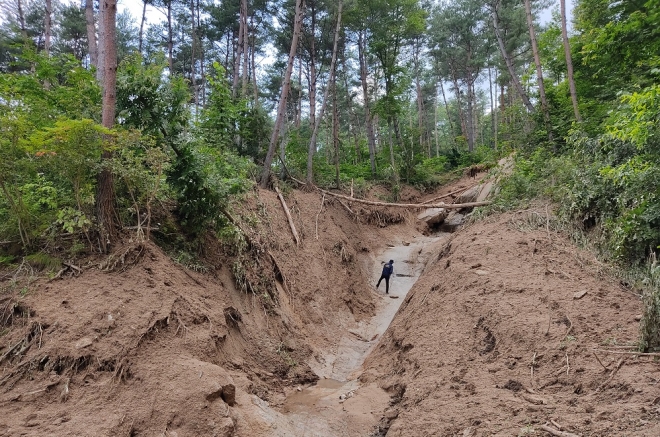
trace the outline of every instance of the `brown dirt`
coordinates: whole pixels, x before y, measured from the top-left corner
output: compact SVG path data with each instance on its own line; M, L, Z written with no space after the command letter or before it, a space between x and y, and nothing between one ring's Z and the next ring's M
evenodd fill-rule
M128 242L111 258L77 261L84 273L49 282L43 277L19 292L6 275L0 300L0 412L0 436L217 436L514 435L544 435L533 426L551 419L581 435L660 435L656 384L660 377L657 365L645 358L596 352L609 371L604 371L590 350L633 343L637 335L635 316L641 312L640 300L600 273L600 266L589 254L577 251L558 234L525 227L530 221L520 214L491 218L458 232L448 246L421 235L412 213L393 210L372 211L355 203L349 205L356 217L335 199L325 198L322 209L319 193L294 190L284 193L303 244L297 248L275 192L255 191L231 213L248 235L248 247L239 251L237 241L206 239L203 260L186 270L153 244ZM382 260L400 256L394 270L402 276L391 284L402 299L387 299L373 288ZM408 188L401 193L405 201L426 200L475 183L468 177L427 196ZM381 339L380 334L400 305L396 318ZM573 292L587 290L586 296L574 301ZM359 381L360 364L371 350ZM372 199L386 195L380 190L373 190ZM405 296L419 274L421 278Z
M650 358L615 353L632 349L638 336L640 298L603 273L603 267L590 253L578 250L564 237L545 228L545 209L492 217L463 229L439 247L437 260L416 284L375 351L367 359L361 381L366 384L376 382L391 393L393 406L381 423L381 430L389 436L486 436L549 435L538 427L554 420L565 430L584 436L660 436L660 414L657 384L660 379L660 366Z

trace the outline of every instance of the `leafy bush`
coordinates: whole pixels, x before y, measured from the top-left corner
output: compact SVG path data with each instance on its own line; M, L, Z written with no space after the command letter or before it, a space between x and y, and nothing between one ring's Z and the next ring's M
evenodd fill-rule
M247 190L250 185L248 176L254 164L243 158L239 157L230 152L211 147L198 140L191 140L178 149L176 158L168 174L168 180L174 190L177 201L177 212L183 226L193 234L198 233L208 225L212 224L226 206L230 196L239 194Z

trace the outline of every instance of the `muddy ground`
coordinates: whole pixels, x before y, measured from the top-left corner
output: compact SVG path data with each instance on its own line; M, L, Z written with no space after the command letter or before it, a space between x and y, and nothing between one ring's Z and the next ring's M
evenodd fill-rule
M226 239L222 245L209 238L202 260L184 268L153 244L126 240L111 258L89 258L50 282L46 276L26 284L26 278L39 276L27 265L18 273L4 272L0 302L0 435L13 436L421 436L549 435L542 425L584 436L660 436L660 367L651 359L628 354L638 335L639 297L606 274L606 269L590 254L577 249L548 225L545 208L496 216L466 226L451 236L424 228L411 213L398 210L372 210L303 190L284 192L302 243L297 246L275 193L256 190L232 215L247 237ZM417 202L473 185L476 180L467 178L424 196L410 188L403 191L403 201ZM390 298L375 287L383 261L396 260ZM384 201L388 193L376 190L369 196Z

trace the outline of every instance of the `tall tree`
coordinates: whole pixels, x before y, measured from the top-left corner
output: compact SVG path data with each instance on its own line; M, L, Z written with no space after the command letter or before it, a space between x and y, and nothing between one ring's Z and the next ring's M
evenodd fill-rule
M570 47L567 30L565 0L560 0L561 23L562 31L562 36L565 56L566 60L568 77L567 76L575 117L578 122L582 121L579 111L578 105L577 94L574 78L574 74L572 61Z
M94 15L93 0L85 0L85 12L86 24L88 47L88 51L90 58L90 64L95 67L99 66L98 65L98 54L97 47L96 28L95 24Z
M491 41L489 36L486 11L481 1L473 0L460 0L435 10L433 16L431 30L432 38L434 42L434 53L440 65L445 65L444 71L449 70L456 88L460 114L462 109L458 79L460 78L466 87L467 114L462 118L469 151L474 150L475 140L476 99L475 84L479 75L484 67Z
M378 59L383 77L385 92L379 103L379 111L386 119L389 129L393 130L397 146L402 147L402 139L399 124L399 116L402 110L400 97L404 89L402 83L404 70L400 63L402 50L424 31L426 24L426 13L417 0L361 0L369 33L368 44L371 53ZM390 142L390 158L391 164L395 169L394 148Z
M117 5L116 0L101 0L101 15L103 22L102 48L101 48L103 64L98 67L103 70L103 76L102 89L103 93L102 102L102 125L107 128L113 128L115 121L116 94L117 53L116 42L116 23ZM116 237L116 224L115 199L113 175L107 164L113 155L110 147L105 147L102 156L103 165L97 179L96 208L98 224L101 234L101 247L105 253ZM110 137L105 139L110 142Z
M547 102L543 77L542 68L534 26L534 22L532 14L531 0L525 0L526 15L532 49L536 68L537 82L539 89L539 94L541 102L541 107L548 136L550 141L553 141L553 137L548 105Z
M314 118L315 121L308 149L307 170L307 183L313 183L313 157L316 151L316 140L321 121L327 104L329 87L332 83L336 94L336 86L335 77L336 63L339 39L341 28L342 8L343 4L342 0L338 0L337 18L335 30L331 64L329 68L330 78L325 90L319 116ZM336 95L334 100L336 103Z
M53 13L52 0L45 0L45 18L44 23L45 33L44 50L47 56L50 55L52 34L52 17Z
M358 33L358 41L357 39L359 62L360 78L363 94L363 101L365 113L365 120L367 139L372 177L376 177L376 163L375 159L376 151L376 144L373 115L371 107L371 96L369 92L368 73L368 69L366 57L366 45L364 39L364 33L361 29Z
M260 185L265 188L267 187L270 179L271 167L280 132L285 116L287 104L287 100L291 85L291 77L294 63L298 47L298 42L301 30L304 6L305 0L295 0L294 24L290 51L281 91L276 118L264 163L264 167L260 181Z
M149 0L143 0L143 6L140 24L139 35L138 49L140 53L142 53L143 43L144 29L144 25L146 21L146 16L147 6L149 2ZM91 2L93 0L86 0L87 2Z

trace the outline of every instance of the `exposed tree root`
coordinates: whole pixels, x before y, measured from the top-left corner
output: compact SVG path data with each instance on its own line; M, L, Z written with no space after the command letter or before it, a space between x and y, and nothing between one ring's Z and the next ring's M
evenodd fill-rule
M125 271L132 266L138 264L142 258L145 252L145 246L142 242L141 243L133 244L126 248L112 254L103 262L99 266L100 269L107 272L121 272Z

